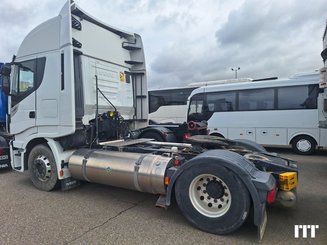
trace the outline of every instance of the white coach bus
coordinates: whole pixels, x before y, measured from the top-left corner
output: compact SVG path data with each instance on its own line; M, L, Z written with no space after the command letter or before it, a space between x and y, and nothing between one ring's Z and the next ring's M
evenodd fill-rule
M248 82L253 80L249 78L241 78L239 79L217 80L212 81L198 82L191 83L185 87L180 87L150 90L148 93L149 97L149 115L150 123L182 123L186 122L187 118L187 100L193 90L199 87L203 86L207 86L217 84L222 84L240 82Z
M187 110L187 99L191 93L197 87L186 87L184 88L173 88L156 90L152 90L148 92L149 98L149 116L150 124L155 123L181 123L186 122Z
M248 139L264 145L278 146L287 145L291 145L296 152L300 154L312 154L317 147L327 147L327 128L319 128L317 101L319 90L319 73L294 76L288 79L282 79L267 81L251 82L216 85L203 87L197 89L193 91L188 100L188 121L199 121L204 120L208 121L208 126L211 135L232 139Z

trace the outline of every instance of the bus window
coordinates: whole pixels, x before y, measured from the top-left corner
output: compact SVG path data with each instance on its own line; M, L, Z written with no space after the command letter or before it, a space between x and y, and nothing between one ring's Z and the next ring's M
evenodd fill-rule
M165 99L160 96L158 96L152 95L149 91L149 113L151 113L157 111L160 106L165 104L164 100Z
M307 85L303 86L298 86L286 87L278 88L278 109L317 109L317 107L318 85Z
M180 89L176 88L178 89L158 90L149 91L149 112L151 113L157 111L160 107L167 106L182 105L186 105L188 97L195 88L182 88Z
M274 89L270 88L266 89L258 89L244 90L239 92L239 102L238 107L240 111L246 111L267 110L273 110L274 108Z
M234 92L230 92L226 91L228 92L220 92L208 93L207 96L207 100L208 110L212 112L235 111L236 95L236 93Z

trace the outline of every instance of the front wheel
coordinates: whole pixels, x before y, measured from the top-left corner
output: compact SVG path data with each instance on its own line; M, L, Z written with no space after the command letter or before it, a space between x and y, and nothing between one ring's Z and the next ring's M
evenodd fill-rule
M231 171L223 167L213 163L206 164L197 164L186 170L182 174L177 181L175 189L176 200L181 211L186 218L196 227L207 232L217 234L226 234L235 230L241 226L248 216L250 205L250 199L248 191L239 178Z
M49 191L53 190L56 186L58 182L58 178L57 169L54 157L51 151L47 146L43 145L36 145L31 151L28 158L28 165L30 177L35 187L41 190L45 191Z

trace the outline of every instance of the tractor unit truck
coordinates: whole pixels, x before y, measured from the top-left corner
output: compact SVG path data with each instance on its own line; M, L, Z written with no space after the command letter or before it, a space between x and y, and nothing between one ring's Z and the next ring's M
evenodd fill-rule
M39 25L25 37L12 61L3 65L1 72L4 79L2 89L8 96L8 118L7 127L12 169L21 172L28 171L34 186L42 191L50 191L60 186L62 190L73 188L81 181L93 182L145 192L152 193L159 196L156 206L166 208L170 206L174 197L183 215L192 225L204 231L217 234L231 233L242 225L246 219L250 219L258 228L259 239L263 235L267 221L266 204L279 200L285 207L295 204L298 169L296 162L268 152L262 147L250 141L221 139L213 136L203 135L190 136L185 143L162 142L140 137L138 132L148 126L148 106L146 69L142 41L140 35L123 31L108 25L91 16L70 0L66 2L59 15Z

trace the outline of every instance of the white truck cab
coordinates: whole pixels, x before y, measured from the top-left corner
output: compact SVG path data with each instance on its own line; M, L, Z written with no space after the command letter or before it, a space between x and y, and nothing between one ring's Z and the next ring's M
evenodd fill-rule
M66 161L69 154L63 154L62 144L57 143L64 140L67 149L74 139L84 137L85 129L96 114L117 110L122 118L129 123L129 127L134 129L146 126L148 116L146 71L142 41L139 35L122 31L105 24L88 14L74 3L66 2L59 15L39 25L28 34L20 46L12 65L9 107L10 122L9 133L15 136L10 145L12 164L16 170L23 171L27 168L27 162L26 153L36 145L45 140L50 147L57 162ZM59 178L65 178L63 174L59 174ZM111 98L108 102L106 98ZM62 170L58 168L58 173Z

